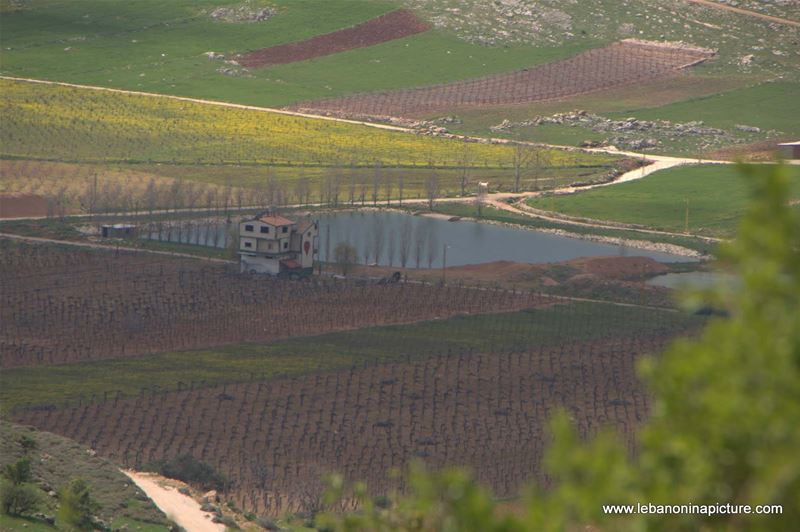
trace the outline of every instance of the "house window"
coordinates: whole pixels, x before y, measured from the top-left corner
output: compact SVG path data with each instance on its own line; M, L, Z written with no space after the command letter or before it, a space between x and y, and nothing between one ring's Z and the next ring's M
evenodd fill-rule
M249 232L253 232L254 230L254 226L252 225L245 225L245 231Z
M282 229L282 233L286 233L288 232L288 228L287 226L283 226Z
M263 233L269 233L269 227L265 226L263 226L260 228L260 232Z
M273 249L273 244L271 243L268 244L268 249L271 250Z
M252 243L250 242L245 242L244 245L245 248L250 248L252 247Z
M283 245L283 249L287 249L288 247L288 242L284 242Z

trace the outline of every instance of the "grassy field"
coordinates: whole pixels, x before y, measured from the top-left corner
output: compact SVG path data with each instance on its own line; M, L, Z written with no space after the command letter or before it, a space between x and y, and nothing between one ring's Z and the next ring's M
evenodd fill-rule
M705 165L680 167L657 172L637 181L567 195L529 200L529 204L537 208L550 209L568 215L633 224L666 231L683 232L685 228L686 200L689 199L689 233L706 236L729 237L733 236L739 220L747 205L749 186L733 165ZM794 184L793 198L800 198L800 168L793 166L787 168Z
M1 80L3 121L2 154L7 157L78 161L113 161L149 163L331 165L372 165L378 160L385 166L459 167L463 150L464 142L379 130L370 127L243 109L230 108L144 96L107 93L83 89ZM504 146L469 143L473 167L511 167L512 150ZM609 162L614 157L554 152L554 166Z
M568 55L597 44L589 37L567 46L535 48L531 46L482 46L466 42L449 33L435 30L380 45L293 64L226 75L217 71L224 63L207 59L203 54L212 51L231 57L237 53L296 41L352 26L404 5L400 2L361 0L278 0L261 3L278 7L278 16L254 25L214 21L209 14L216 6L232 4L219 0L156 2L151 0L132 2L96 0L75 2L54 0L33 2L24 9L3 16L4 74L214 99L264 106L281 106L300 100L324 98L354 92L432 84L516 69Z
M88 454L85 447L71 440L50 433L38 431L3 421L0 425L0 468L27 456L30 460L34 484L40 487L48 487L42 493L42 514L54 517L57 509L57 499L49 497L44 493L50 490L57 491L75 478L82 478L88 483L91 495L100 505L98 513L115 531L122 527L143 532L170 531L170 524L154 504L119 471L118 467L105 459ZM57 523L54 527L39 519L10 517L0 514L0 529L7 531L30 531L41 532L67 529L64 524ZM35 449L26 452L19 443L23 437L31 438L35 443Z
M646 120L662 119L677 122L687 122L699 120L716 127L729 129L738 124L744 124L772 130L795 136L800 135L800 120L796 120L800 113L800 82L768 82L748 87L740 88L718 94L691 99L687 101L671 103L657 108L628 110L609 115L613 117L624 118L626 113L631 112L638 118Z
M766 82L739 87L745 81L734 76L683 75L641 87L610 90L568 100L505 108L468 110L457 114L462 123L450 128L455 132L476 135L543 142L566 145L577 145L586 140L603 141L615 136L614 132L598 132L582 126L545 124L536 126L523 126L504 131L491 131L491 127L504 121L519 122L538 116L545 116L580 109L615 120L622 120L631 117L641 120L665 120L675 123L702 121L707 126L725 130L728 137L717 139L687 135L659 134L648 130L640 134L641 138L655 138L661 144L651 151L655 153L696 155L730 145L751 143L772 139L794 138L800 135L800 123L794 118L800 114L800 82ZM736 129L737 124L761 128L762 132L753 134Z
M0 79L0 109L5 117L0 137L3 176L0 191L27 192L51 196L59 192L72 211L86 209L87 194L114 203L128 197L130 205L114 205L119 210L130 210L133 201L167 206L175 181L202 185L192 192L193 202L204 201L209 192L219 199L227 186L248 191L240 198L248 204L259 203L255 189L265 192L272 204L287 203L292 195L295 203L323 202L323 191L329 204L335 187L336 203L364 195L367 199L399 196L400 180L404 181L404 198L425 197L425 182L433 175L439 182L439 195L459 195L462 170L467 167L470 193L478 180L488 180L494 190L509 189L513 182L513 149L507 146L476 143L377 129L371 127L246 109L231 108L145 96L120 94ZM557 175L562 183L606 177L623 159L618 156L579 153L551 150L550 165L543 172ZM305 194L295 189L299 181L304 186ZM282 188L280 200L275 197L277 186Z
M561 344L567 336L574 342L606 336L610 329L621 335L685 326L695 319L675 312L621 306L601 303L575 303L512 313L469 316L408 325L377 327L296 339L265 345L240 345L208 350L167 353L139 358L5 370L0 375L0 404L4 410L24 404L52 404L108 392L112 398L117 390L125 394L137 394L143 389L176 390L179 381L186 388L194 381L195 386L292 376L372 364L468 352L496 352Z

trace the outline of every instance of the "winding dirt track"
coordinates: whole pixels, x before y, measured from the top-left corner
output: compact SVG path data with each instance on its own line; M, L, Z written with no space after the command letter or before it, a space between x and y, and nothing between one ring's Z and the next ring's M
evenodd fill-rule
M744 9L719 3L711 0L688 0L689 2L709 7L715 9L723 10L747 16L758 18L772 22L800 27L800 22L792 20L759 13Z

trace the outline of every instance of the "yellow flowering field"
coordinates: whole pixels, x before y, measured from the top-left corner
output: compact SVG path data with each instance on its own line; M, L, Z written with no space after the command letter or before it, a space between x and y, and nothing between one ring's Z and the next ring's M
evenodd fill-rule
M119 162L124 163L300 165L319 166L370 166L379 161L385 167L459 167L464 159L464 143L460 141L388 131L364 126L255 110L233 108L140 95L133 95L0 79L0 110L3 120L0 136L0 156L9 157L84 162ZM512 166L512 147L469 142L469 165L478 168L506 168ZM554 166L598 165L613 161L612 157L554 151L549 162Z

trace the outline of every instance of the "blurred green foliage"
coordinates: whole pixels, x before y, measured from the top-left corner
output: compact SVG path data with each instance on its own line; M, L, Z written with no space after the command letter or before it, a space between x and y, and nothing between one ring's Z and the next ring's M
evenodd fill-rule
M790 530L800 522L800 291L800 211L789 204L789 176L785 167L741 166L741 170L751 188L752 198L735 240L722 248L720 259L741 278L741 284L730 283L703 294L688 294L686 304L710 303L727 317L714 319L699 337L679 341L661 356L643 359L639 367L653 398L650 418L637 433L636 453L631 454L613 430L602 431L589 441L582 441L565 413L557 414L552 421L553 442L545 458L545 468L553 484L547 488L532 486L519 502L519 511L502 511L488 490L476 484L468 473L454 469L431 474L417 464L410 469L406 494L377 499L369 498L365 485L346 486L340 476L331 477L327 502L332 509L340 498L354 496L362 503L359 512L320 515L319 524L334 530L473 531L607 530ZM639 514L616 516L603 514L603 505L634 505L638 503L661 505L697 504L782 505L781 515L733 514Z

